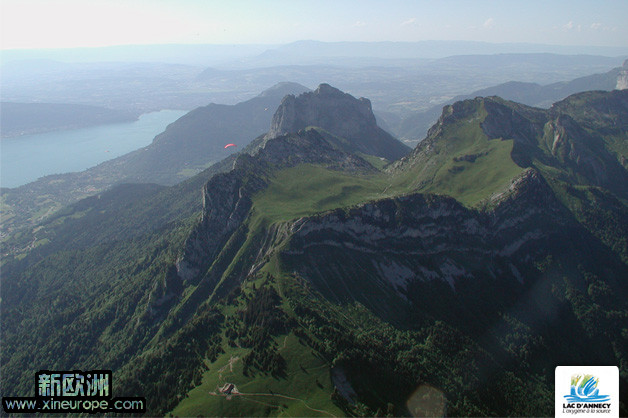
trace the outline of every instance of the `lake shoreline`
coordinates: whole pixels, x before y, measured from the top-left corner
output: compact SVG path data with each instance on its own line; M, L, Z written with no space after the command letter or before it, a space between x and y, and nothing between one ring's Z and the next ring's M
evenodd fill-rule
M135 111L83 104L73 103L20 102L7 101L0 101L0 124L1 128L0 138L7 138L58 131L78 129L110 124L126 123L137 121L142 113Z
M0 187L6 190L20 187L49 175L79 172L89 169L105 162L150 145L155 137L164 131L168 125L187 113L187 111L166 109L142 114L135 121L110 123L68 130L57 130L41 133L2 138L0 142L2 167L0 181Z
M71 131L81 129L88 128L92 128L109 125L113 125L127 123L131 123L139 120L139 118L143 115L139 115L133 119L114 121L104 123L68 125L66 126L50 128L33 129L28 131L15 132L11 132L7 134L3 133L5 132L0 133L0 140L5 139L13 139L22 137L26 136L43 134L55 132Z

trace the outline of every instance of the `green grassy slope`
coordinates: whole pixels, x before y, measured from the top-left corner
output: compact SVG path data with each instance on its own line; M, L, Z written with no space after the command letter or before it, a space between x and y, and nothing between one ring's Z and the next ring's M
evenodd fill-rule
M254 416L261 415L308 416L343 416L342 411L330 401L330 395L333 391L329 364L314 353L310 348L301 343L294 334L280 335L275 344L278 346L278 353L282 354L287 362L285 376L280 378L267 375L252 377L243 375L242 359L250 350L235 348L229 349L214 362L208 364L209 369L203 376L202 383L189 392L186 398L170 413L175 416L206 416L210 415L225 416ZM239 393L228 399L226 395L220 393L220 388L229 383L235 384Z
M387 185L387 177L380 175L358 176L328 169L315 165L307 164L278 171L272 178L269 187L258 194L254 200L255 214L264 218L269 222L285 221L339 207L351 206L366 200L376 199L383 196Z
M472 206L492 195L503 191L509 186L510 180L523 171L511 158L513 138L489 139L480 126L487 115L481 104L471 103L472 108L465 111L471 113L463 118L446 124L433 139L428 138L429 144L421 145L414 152L413 161L394 174L394 183L405 186L409 190L414 190L449 195L468 205ZM448 138L440 141L439 138Z
M440 136L448 141L435 141L429 153L419 156L418 161L408 167L390 174L384 172L368 176L359 177L310 165L299 166L277 172L271 180L270 186L255 198L256 213L272 222L288 220L340 207L351 206L362 202L395 196L412 192L423 192L450 195L468 206L473 206L486 199L507 189L513 179L524 170L513 162L510 156L513 145L513 139L487 139L480 126L486 114L480 107L471 120L463 120L447 126Z

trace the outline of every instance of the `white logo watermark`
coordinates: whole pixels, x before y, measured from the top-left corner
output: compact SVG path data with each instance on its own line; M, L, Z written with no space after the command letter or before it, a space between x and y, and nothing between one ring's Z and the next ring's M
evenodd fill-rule
M619 371L617 366L558 366L555 370L555 417L572 417L582 414L600 414L605 417L619 417Z

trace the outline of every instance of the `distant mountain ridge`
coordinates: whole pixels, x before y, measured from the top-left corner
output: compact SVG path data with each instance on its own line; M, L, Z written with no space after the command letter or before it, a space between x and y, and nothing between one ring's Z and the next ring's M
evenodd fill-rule
M447 41L441 40L410 42L327 42L311 40L301 40L286 44L267 44L220 45L212 44L186 45L127 45L91 48L71 48L28 50L6 50L3 59L7 64L13 61L43 59L77 62L112 62L133 61L195 65L209 65L224 64L248 60L260 56L268 56L292 53L317 57L372 57L393 59L398 58L426 58L431 59L464 54L495 54L512 52L529 53L583 54L613 56L628 55L628 49L624 47L564 46L540 44L482 42L466 41Z
M618 81L621 73L625 68L621 67L617 67L606 73L582 77L566 82L560 82L542 86L535 83L523 83L511 82L489 88L476 91L471 95L478 96L498 96L524 104L537 107L548 107L555 102L563 99L572 94L584 91L599 90L610 91L617 88Z
M596 90L610 91L614 89L621 89L628 88L626 74L628 70L628 60L621 66L604 73L581 77L570 81L542 85L531 83L512 81L479 90L467 95L460 95L451 100L451 103L476 97L498 96L502 98L535 107L546 107L573 94L585 91ZM416 112L393 125L391 130L401 139L417 141L422 139L429 128L437 119L441 112L442 108L439 104L426 111Z
M150 146L121 158L116 164L124 167L126 182L153 182L170 185L194 174L193 172L183 173L192 170L199 171L212 163L220 160L235 149L224 150L224 144L233 143L241 149L255 138L267 131L273 114L282 98L288 94L300 93L310 90L301 84L284 82L278 84L249 100L233 105L210 104L193 110L169 126L162 134L158 135ZM161 170L156 168L162 166Z
M302 40L268 49L257 57L249 58L246 62L256 62L277 65L278 61L283 64L306 63L319 63L323 60L331 61L345 59L347 65L350 59L375 58L392 60L411 59L440 59L458 55L536 54L544 54L580 55L584 54L595 55L620 56L628 54L628 49L619 47L603 48L590 48L534 44L497 43L466 41L429 41L407 42L325 42L310 40ZM334 61L340 64L344 61Z

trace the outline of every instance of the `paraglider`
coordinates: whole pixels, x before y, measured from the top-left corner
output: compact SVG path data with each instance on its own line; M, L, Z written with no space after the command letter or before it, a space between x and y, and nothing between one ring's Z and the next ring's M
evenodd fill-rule
M224 149L226 149L230 147L236 146L235 144L231 143L230 143L226 145L225 144Z

